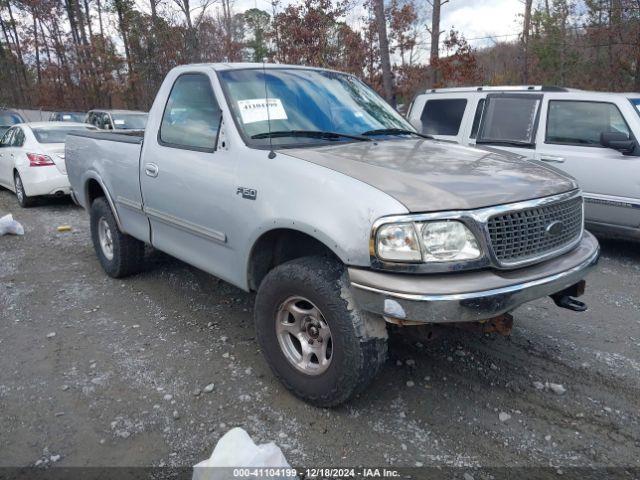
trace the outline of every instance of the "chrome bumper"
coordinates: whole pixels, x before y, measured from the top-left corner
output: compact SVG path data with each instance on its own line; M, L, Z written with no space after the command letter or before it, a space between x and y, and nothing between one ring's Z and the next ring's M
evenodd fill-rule
M352 267L348 269L353 295L360 308L373 313L396 319L430 323L464 322L486 320L510 311L527 302L559 292L581 281L597 263L599 255L599 245L594 236L585 232L582 240L575 249L551 260L529 267L507 271L488 270L473 272L426 275L384 273Z

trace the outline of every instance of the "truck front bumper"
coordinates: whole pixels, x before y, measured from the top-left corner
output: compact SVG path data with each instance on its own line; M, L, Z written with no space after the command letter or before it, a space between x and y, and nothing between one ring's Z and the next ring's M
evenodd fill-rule
M387 273L353 267L348 269L353 294L359 307L367 311L397 320L430 323L466 322L486 320L510 311L527 302L563 291L581 281L598 262L600 246L594 236L585 231L581 243L574 249L558 257L533 266L507 271L492 270L426 275Z

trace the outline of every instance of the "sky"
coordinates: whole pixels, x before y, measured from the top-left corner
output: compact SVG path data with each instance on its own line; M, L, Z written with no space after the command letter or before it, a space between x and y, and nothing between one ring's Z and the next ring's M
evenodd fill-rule
M450 0L441 7L441 30L446 32L453 28L461 32L473 48L480 48L492 45L496 41L512 41L517 39L522 26L522 15L524 8L524 0ZM256 7L272 13L271 0L233 0L233 11L240 12ZM367 14L361 6L351 10L346 21L353 27L357 29L361 19ZM422 8L421 16L425 19L425 23L430 21L430 14L431 8L427 0L415 0L417 8ZM425 30L422 42L422 57L428 57L428 36ZM280 0L280 9L284 8L297 0ZM148 0L136 0L137 4L143 9L147 6ZM202 3L207 0L192 0L192 8ZM220 7L215 3L209 8L212 10ZM194 17L200 12L196 10L193 14ZM164 0L171 4L173 0Z

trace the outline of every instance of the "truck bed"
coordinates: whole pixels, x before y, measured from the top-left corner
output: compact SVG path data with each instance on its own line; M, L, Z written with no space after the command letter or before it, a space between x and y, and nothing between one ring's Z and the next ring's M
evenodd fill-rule
M69 179L74 197L78 204L86 209L90 209L90 198L98 192L102 192L107 198L123 231L141 239L148 238L148 223L142 211L142 197L140 187L140 157L144 133L138 130L124 133L100 132L86 132L70 134L67 138L65 146L65 160Z

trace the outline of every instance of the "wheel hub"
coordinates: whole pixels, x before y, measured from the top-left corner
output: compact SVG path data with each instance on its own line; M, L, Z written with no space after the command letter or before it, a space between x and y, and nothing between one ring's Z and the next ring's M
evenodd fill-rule
M276 315L276 335L282 352L289 363L300 372L309 375L318 375L326 371L330 364L333 356L333 346L330 328L322 313L314 304L304 297L290 297L282 303Z
M113 245L113 240L110 226L105 218L101 217L98 223L98 236L101 249L103 254L108 260L112 260L114 256Z

